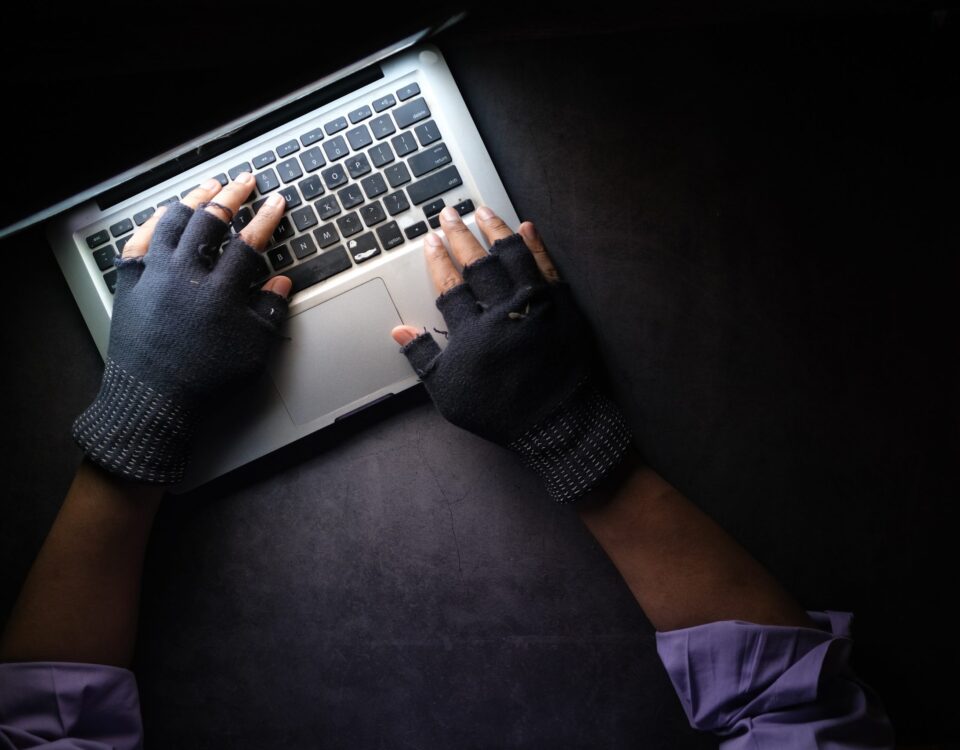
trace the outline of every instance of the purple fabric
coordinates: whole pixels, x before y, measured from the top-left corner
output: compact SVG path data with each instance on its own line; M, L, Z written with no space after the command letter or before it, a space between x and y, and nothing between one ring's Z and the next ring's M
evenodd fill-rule
M817 628L770 626L738 621L723 621L655 634L658 651L693 728L716 733L721 738L721 750L840 750L894 748L893 730L876 694L856 678L849 666L851 613L841 612L809 612Z
M103 665L57 662L20 662L0 664L0 750L18 750L41 747L51 750L139 750L143 743L138 691L133 673L125 669Z

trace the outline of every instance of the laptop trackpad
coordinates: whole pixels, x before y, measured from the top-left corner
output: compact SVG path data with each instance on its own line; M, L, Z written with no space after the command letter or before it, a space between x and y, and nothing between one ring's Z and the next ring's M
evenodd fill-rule
M413 371L389 334L391 329L402 322L382 280L376 278L293 317L287 321L286 334L291 339L280 343L270 373L288 411L295 424L304 424L370 395L382 388L411 376Z

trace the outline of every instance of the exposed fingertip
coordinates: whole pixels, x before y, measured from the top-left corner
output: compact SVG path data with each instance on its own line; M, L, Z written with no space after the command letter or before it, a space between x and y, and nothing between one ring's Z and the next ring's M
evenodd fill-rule
M158 218L162 217L168 210L168 205L163 205L156 209L154 216Z
M494 212L488 207L484 205L477 208L476 213L477 218L483 221L487 221L494 216Z
M426 235L425 239L425 243L429 246L435 249L440 249L443 245L441 238L436 233L431 232Z
M404 325L393 328L391 332L391 336L399 345L404 346L407 344L419 335L419 330L411 326Z
M283 297L288 297L292 288L292 282L287 276L277 276L266 282L262 288L263 290L272 292Z

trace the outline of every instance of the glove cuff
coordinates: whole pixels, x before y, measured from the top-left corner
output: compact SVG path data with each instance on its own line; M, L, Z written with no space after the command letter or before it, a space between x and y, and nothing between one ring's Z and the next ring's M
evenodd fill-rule
M507 446L521 455L525 463L541 476L551 497L558 503L571 503L596 486L614 469L624 456L631 441L631 434L622 414L614 403L595 388L590 381L582 381L573 393L553 412Z
M191 411L182 407L131 375L109 357L106 361L101 388L95 400L72 424L72 436L92 461L108 471L134 481L152 484L173 484L182 480L185 473L187 450L195 428L195 417Z

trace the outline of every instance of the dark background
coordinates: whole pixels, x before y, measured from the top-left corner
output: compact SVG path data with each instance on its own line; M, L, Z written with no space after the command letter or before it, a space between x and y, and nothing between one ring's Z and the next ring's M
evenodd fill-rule
M919 3L740 4L656 3L626 14L535 12L485 6L437 39L520 215L535 220L595 327L615 388L648 461L750 549L809 608L854 611L856 668L882 695L904 743L957 741L955 676L960 660L954 625L958 475L956 303L960 46L957 11ZM444 423L419 388L163 505L148 554L137 670L149 745L164 748L713 747L714 740L691 732L656 656L652 629L600 549L570 511L554 508L512 455ZM59 148L68 169L90 151L90 120L48 92L100 86L104 105L95 117L131 119L132 139L147 141L186 111L225 112L240 93L278 85L278 59L305 65L310 53L348 54L355 34L396 24L399 17L241 6L218 14L160 6L135 18L62 17L38 7L12 47L27 63L6 68L7 120L14 133L5 164L5 200L43 186L22 154L32 148ZM6 487L0 509L0 617L6 616L80 460L67 430L97 389L102 365L55 262L39 234L30 230L0 244L13 272L7 286L1 444ZM57 141L40 125L74 111L75 138ZM264 46L263 27L288 28L287 41Z

